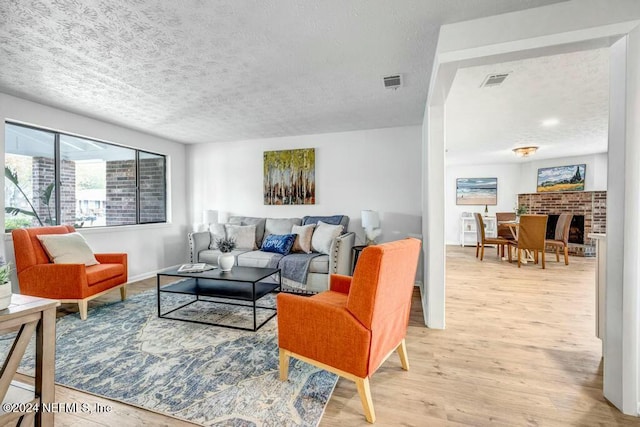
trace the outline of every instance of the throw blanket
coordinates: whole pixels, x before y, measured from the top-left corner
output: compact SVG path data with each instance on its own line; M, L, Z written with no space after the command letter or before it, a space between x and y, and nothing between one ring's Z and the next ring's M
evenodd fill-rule
M312 253L308 254L304 253L296 253L294 254L290 254L285 257L280 259L279 266L283 277L300 283L305 283L311 261L313 258L323 255L319 253Z
M265 268L278 268L280 262L284 256L280 254L276 254L274 253L269 260L268 264Z
M330 217L324 216L309 216L304 218L304 225L313 224L317 224L319 220L325 223L333 225L338 225L342 222L344 215L335 215ZM346 232L346 225L344 230Z

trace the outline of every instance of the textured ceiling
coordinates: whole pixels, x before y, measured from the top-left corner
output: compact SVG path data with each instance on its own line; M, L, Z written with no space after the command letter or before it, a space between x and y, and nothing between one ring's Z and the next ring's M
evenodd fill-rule
M447 164L498 163L535 160L606 152L608 148L609 66L609 49L597 49L503 63L458 69L446 103ZM499 87L480 88L487 75L507 72L511 73ZM513 148L532 145L540 147L534 156L527 158L518 158L512 153ZM542 121L552 118L557 119L559 124L552 126L543 126Z
M0 11L0 91L186 143L212 142L421 124L439 27L445 24L549 4L558 0L235 0L178 0L1 0ZM406 86L396 91L383 88L382 76L402 72Z

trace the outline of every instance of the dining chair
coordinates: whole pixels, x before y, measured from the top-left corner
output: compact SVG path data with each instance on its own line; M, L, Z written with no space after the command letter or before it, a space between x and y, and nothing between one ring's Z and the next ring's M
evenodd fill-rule
M517 250L518 268L521 268L522 250L528 250L534 253L534 263L538 263L540 253L542 268L545 269L545 248L546 228L548 217L547 215L521 215L518 228L517 240L510 242L515 246Z
M497 229L497 233L498 237L501 237L509 240L514 239L508 223L512 223L516 221L516 216L515 212L497 212L496 215Z
M476 253L476 257L480 256L480 260L483 261L484 252L484 248L485 244L496 244L497 256L499 257L504 256L504 247L509 245L509 240L501 237L493 238L486 238L485 231L484 222L480 213L475 213L476 226L477 238ZM509 261L511 261L511 251L509 251Z
M573 216L573 214L564 213L559 215L556 225L554 239L548 239L544 242L546 246L550 246L555 249L556 261L559 262L559 250L562 249L564 253L565 266L569 264L568 253L568 243L570 226Z

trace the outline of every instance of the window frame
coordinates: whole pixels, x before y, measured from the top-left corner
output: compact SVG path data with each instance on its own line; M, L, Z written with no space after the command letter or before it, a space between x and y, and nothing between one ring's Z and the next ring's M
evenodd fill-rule
M141 225L158 224L168 224L169 211L168 200L168 185L167 180L168 174L167 167L168 163L167 159L167 155L155 152L145 149L141 149L85 136L57 130L9 120L4 120L6 134L6 126L10 125L53 134L54 138L54 179L56 184L54 189L55 199L55 225L60 225L61 220L62 208L61 191L62 187L61 168L61 152L60 148L61 142L61 136L66 136L86 140L91 142L113 146L134 151L135 167L135 200L136 204L135 223L129 224L105 225L88 227L84 230L89 230L104 229L112 227L128 227ZM140 177L140 153L161 157L163 160L163 178L162 189L164 212L164 220L160 221L149 221L141 222L141 202L140 198L141 194ZM4 154L6 158L6 143ZM6 199L2 201L6 205ZM9 232L5 228L5 233Z

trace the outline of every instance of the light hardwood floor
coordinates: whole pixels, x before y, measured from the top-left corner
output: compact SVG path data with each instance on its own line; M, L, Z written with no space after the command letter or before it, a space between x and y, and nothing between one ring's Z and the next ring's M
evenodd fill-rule
M411 369L407 372L402 370L397 356L393 355L370 380L378 425L391 426L488 425L557 426L640 425L640 419L623 415L603 399L602 392L601 342L594 336L594 259L571 257L569 266L555 262L555 256L549 255L546 270L530 263L521 267L498 260L493 249L488 249L482 262L475 259L475 248L448 247L447 252L447 283L446 330L431 330L424 327L419 295L416 290L406 343ZM108 414L57 414L55 426L144 426L185 426L191 424L80 392L57 386L57 401L110 405L114 411ZM359 398L354 384L341 378L328 404L320 426L366 426ZM155 279L150 279L130 286L129 296L155 287ZM90 303L89 316L93 305L119 299L119 293L115 292ZM77 310L72 306L64 306L70 312Z

